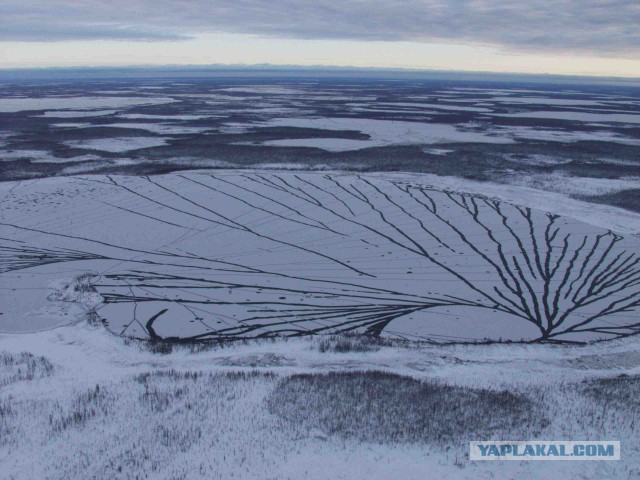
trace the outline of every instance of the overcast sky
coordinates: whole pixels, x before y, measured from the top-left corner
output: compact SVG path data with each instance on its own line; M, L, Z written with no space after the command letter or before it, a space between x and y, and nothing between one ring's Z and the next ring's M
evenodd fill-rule
M607 75L640 76L640 0L533 0L527 1L475 0L130 0L0 0L0 67L35 66L166 64L258 63L314 65L340 65Z

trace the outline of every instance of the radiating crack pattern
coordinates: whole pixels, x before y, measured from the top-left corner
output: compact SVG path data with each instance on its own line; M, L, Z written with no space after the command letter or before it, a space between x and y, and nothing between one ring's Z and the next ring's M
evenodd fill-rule
M98 311L113 331L123 335L175 341L200 341L254 337L291 336L354 331L435 340L511 340L579 342L640 334L640 260L638 240L550 214L488 198L363 175L270 173L191 173L149 177L73 177L57 180L59 189L76 189L62 212L46 207L47 190L27 222L3 213L0 243L0 273L29 273L54 263L99 272L94 285L104 300ZM64 215L74 219L72 229L63 222Z

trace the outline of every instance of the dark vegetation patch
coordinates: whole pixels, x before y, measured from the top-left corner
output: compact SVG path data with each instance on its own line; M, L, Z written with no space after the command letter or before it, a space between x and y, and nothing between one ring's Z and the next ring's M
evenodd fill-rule
M368 135L356 130L329 130L318 128L292 127L260 127L252 129L246 133L232 134L224 135L224 140L232 142L250 142L252 141L259 142L271 140L286 139L333 138L351 139L360 140L366 140L370 138ZM219 134L218 138L223 137Z
M614 165L607 163L587 163L581 160L577 160L557 167L552 169L552 172L565 174L569 176L603 179L616 179L621 177L637 175L640 174L640 164L636 165Z
M73 427L77 428L82 426L95 417L107 415L113 403L115 396L111 395L98 385L75 397L70 408L65 411L59 410L55 413L50 414L49 418L49 422L52 432L59 434L68 429Z
M472 438L532 438L550 423L541 407L525 396L505 391L497 391L445 385L377 371L296 375L282 380L267 400L268 411L309 430L317 429L328 435L336 435L361 441L381 443L426 443L439 445L467 441Z
M220 400L220 396L234 388L234 385L254 379L272 377L272 374L255 372L225 372L221 373L181 372L174 370L159 370L141 374L133 377L134 385L138 384L142 390L130 389L125 397L120 389L109 390L103 386L98 385L74 396L69 406L63 406L57 401L52 404L48 418L51 433L60 434L67 430L81 428L91 422L116 421L119 416L118 411L123 409L132 408L136 411L144 410L139 414L148 416L162 415L166 412L183 412L194 411L195 418L205 412ZM191 446L193 441L200 438L201 432L193 426L185 426L185 432L158 424L154 428L164 446L176 443L183 452L185 445ZM0 416L12 414L11 407L0 402Z
M44 163L33 163L27 158L22 160L2 161L0 164L0 181L9 181L24 180L34 178L43 178L58 175L64 167L60 164Z
M229 339L194 340L171 337L169 338L153 338L149 339L128 337L123 337L123 343L127 346L135 346L141 350L161 355L168 355L175 351L197 354L203 352L219 350L240 345L251 345L280 342L280 343L288 341L287 337L275 337L245 338L241 337Z
M152 353L164 355L171 354L173 350L173 343L156 339L152 339L144 343L144 346Z
M12 405L12 396L7 398L0 398L0 446L3 446L9 442L10 436L13 430L11 426L12 421L16 414Z
M177 403L185 396L188 391L188 387L179 385L174 388L167 388L166 384L163 388L154 384L152 374L143 374L135 378L144 387L144 391L140 394L139 399L140 403L146 408L154 412L162 412L166 410L173 404ZM180 380L182 384L186 381L196 382L202 376L197 373L192 373L182 374L174 371L167 375L156 375L155 378L169 378L175 381Z
M207 373L199 371L178 371L174 369L168 370L157 370L140 374L133 378L136 382L146 387L158 382L163 381L190 382L195 383L199 381L207 381L211 382L220 379L224 379L232 381L240 381L264 377L268 378L273 377L273 374L266 372L261 372L253 370L249 371L239 371L213 372Z
M611 205L632 211L640 213L640 188L636 189L629 189L617 192L602 195L588 196L582 196L576 197L589 202Z
M396 345L397 342L384 338L352 333L352 334L333 335L322 338L318 344L318 350L322 353L330 352L333 353L346 353L351 352L362 353L379 351L381 347L390 347Z
M570 416L571 422L561 433L562 438L575 438L579 435L586 439L597 440L604 438L618 439L623 441L625 451L632 452L640 452L640 396L640 375L629 375L623 374L615 377L587 379L577 384L568 384L560 389L570 390L563 395L551 395L545 394L551 412L560 407L552 405L560 401L568 402L572 404ZM628 478L640 478L640 469L638 468ZM586 436L579 432L594 432ZM572 395L576 395L572 400Z
M25 352L18 354L13 354L5 352L0 352L0 387L24 380L31 380L49 376L53 373L54 367L52 363L46 358L42 356L35 356L29 353Z
M48 139L54 140L58 142L91 140L109 138L132 137L160 137L164 136L142 128L136 128L136 125L132 123L130 128L112 127L108 125L104 125L82 128L72 127L74 128L62 128L54 130L49 134ZM72 150L93 150L88 147L76 146L78 147L68 147Z
M95 293L96 291L95 287L91 283L92 278L96 276L93 272L86 272L75 276L72 283L74 291L78 293Z
M630 419L640 420L640 375L629 375L623 374L616 377L608 378L599 378L582 382L581 387L582 393L588 397L594 400L600 405L625 411L630 414Z

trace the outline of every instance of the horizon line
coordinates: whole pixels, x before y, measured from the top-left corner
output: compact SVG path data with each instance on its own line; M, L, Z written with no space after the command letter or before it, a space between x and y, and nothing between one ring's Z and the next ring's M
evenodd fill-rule
M273 64L268 63L240 64L213 63L211 64L156 64L84 65L36 66L20 66L6 67L0 66L0 74L7 72L23 73L32 72L54 72L86 70L91 71L126 69L147 71L155 69L160 70L166 69L183 70L205 69L236 70L293 70L321 72L348 72L408 74L418 75L422 74L439 74L470 75L477 74L495 77L515 76L528 77L540 77L544 79L586 79L593 81L598 79L607 80L615 80L625 82L640 81L640 76L608 75L601 75L584 73L568 74L550 73L546 72L536 73L512 71L508 72L499 72L488 70L474 70L402 67L348 66L340 65L321 65Z

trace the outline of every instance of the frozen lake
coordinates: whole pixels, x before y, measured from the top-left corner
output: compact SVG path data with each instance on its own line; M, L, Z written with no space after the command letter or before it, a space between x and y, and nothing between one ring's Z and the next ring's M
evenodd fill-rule
M637 331L640 296L640 240L552 213L547 213L490 197L429 186L405 176L330 173L201 171L149 177L79 176L3 184L0 245L3 306L0 331L27 331L45 329L84 318L85 310L93 310L115 334L143 338L166 338L198 340L263 336L292 336L354 331L412 339L449 340L544 340L583 341L629 335ZM89 275L84 284L63 282L83 272Z

